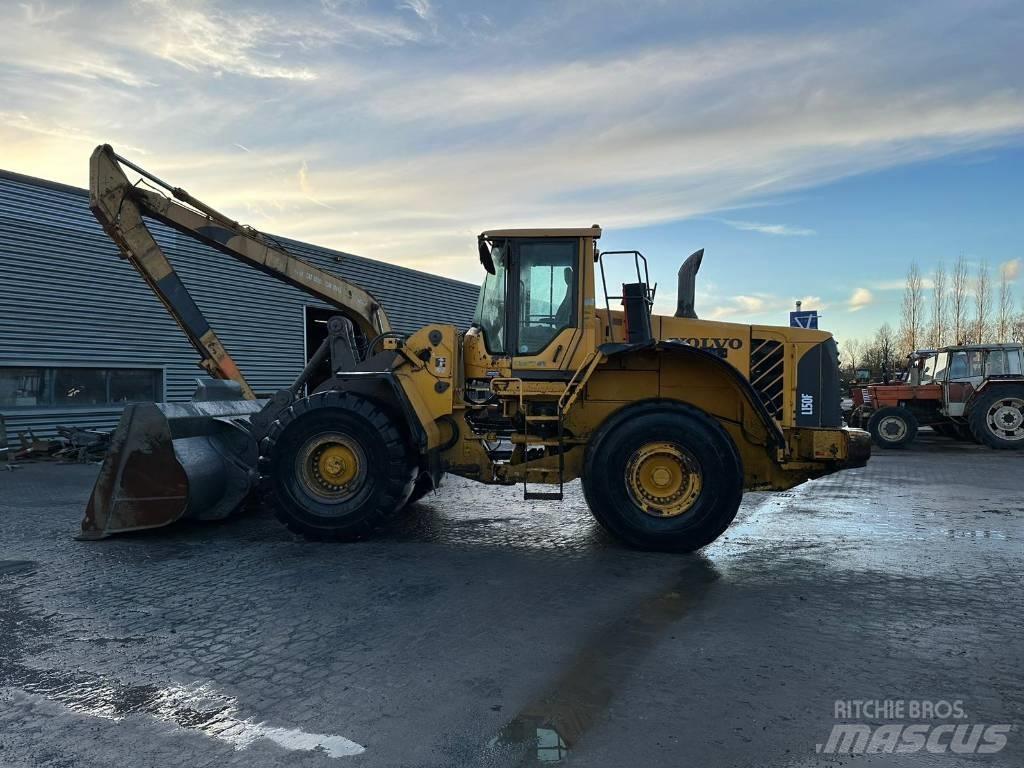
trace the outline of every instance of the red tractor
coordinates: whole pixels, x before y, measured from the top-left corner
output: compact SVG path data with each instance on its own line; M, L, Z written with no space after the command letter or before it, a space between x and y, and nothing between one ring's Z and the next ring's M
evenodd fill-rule
M958 439L971 439L996 449L1024 449L1024 374L1022 368L1022 345L1018 344L946 346L938 350L921 350L909 356L906 380L885 384L871 384L854 393L855 405L851 420L853 424L866 426L878 446L885 448L903 447L913 441L920 426L928 426L940 434Z

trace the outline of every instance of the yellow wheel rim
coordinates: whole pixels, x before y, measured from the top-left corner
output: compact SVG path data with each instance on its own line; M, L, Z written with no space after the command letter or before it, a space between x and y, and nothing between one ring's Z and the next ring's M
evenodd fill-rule
M634 452L627 463L625 474L629 492L634 501L645 513L658 517L676 517L689 511L701 493L702 477L699 465L690 453L674 443L664 442L651 442Z
M317 495L333 499L339 499L351 494L358 488L365 473L366 463L361 450L348 436L337 434L318 435L305 443L297 457L301 477L308 488Z

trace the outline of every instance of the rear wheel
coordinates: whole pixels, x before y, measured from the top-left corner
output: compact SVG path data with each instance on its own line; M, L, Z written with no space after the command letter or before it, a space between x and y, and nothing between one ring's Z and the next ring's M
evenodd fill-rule
M734 518L742 498L743 471L739 453L730 436L716 420L696 408L683 404L655 402L627 409L600 430L588 447L582 486L589 507L600 524L625 543L644 549L680 552L696 550L716 540Z
M997 449L1024 449L1024 386L1017 385L999 386L981 395L972 405L969 417L969 426L974 437L981 443Z
M359 396L335 392L321 392L296 402L278 417L261 445L260 465L277 517L291 530L311 538L349 540L364 537L385 517L403 505L413 489L415 466L403 436L387 413L374 403Z
M874 413L868 423L868 430L871 434L876 444L883 448L895 448L902 447L912 442L918 432L918 423L912 412L902 407L884 407Z

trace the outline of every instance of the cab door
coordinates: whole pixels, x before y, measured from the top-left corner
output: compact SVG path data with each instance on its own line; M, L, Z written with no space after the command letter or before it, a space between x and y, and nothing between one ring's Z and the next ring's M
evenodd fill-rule
M512 256L514 280L509 281L509 348L512 353L512 375L521 378L556 379L570 377L573 373L570 364L581 336L580 311L582 304L580 270L581 238L539 238L514 240Z
M978 349L952 350L948 353L948 365L944 396L947 416L962 417L967 403L976 389L984 379L986 350Z

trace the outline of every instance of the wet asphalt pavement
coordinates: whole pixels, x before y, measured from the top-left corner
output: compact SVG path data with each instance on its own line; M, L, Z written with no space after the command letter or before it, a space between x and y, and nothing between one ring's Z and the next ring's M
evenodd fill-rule
M97 467L34 464L0 476L0 766L513 766L560 760L573 766L895 766L1024 765L1024 494L1020 493L1024 454L1007 454L924 435L912 450L877 453L869 466L806 484L785 494L747 494L740 516L724 537L695 557L648 554L622 548L596 528L574 484L563 503L522 501L520 489L488 489L455 479L371 542L331 546L296 540L266 514L90 543L71 540ZM837 723L836 700L960 702L962 718L902 718L899 722L1011 725L1004 748L992 754L953 754L951 750L849 755L819 751ZM852 719L874 728L892 720L877 716Z

